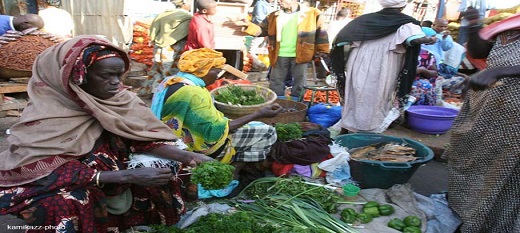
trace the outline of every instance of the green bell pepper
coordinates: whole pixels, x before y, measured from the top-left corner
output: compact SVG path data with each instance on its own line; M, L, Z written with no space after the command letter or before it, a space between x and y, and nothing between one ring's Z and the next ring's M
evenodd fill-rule
M371 215L367 213L362 213L357 215L357 219L362 223L368 223L372 221L373 219Z
M379 205L379 203L375 201L369 201L365 204L364 204L363 208L376 207L380 206Z
M342 215L345 214L350 214L356 216L357 214L356 210L352 208L347 208L343 209L341 213Z
M394 209L393 206L386 204L385 205L381 205L378 207L380 215L384 216L388 216L394 213Z
M403 233L422 233L420 228L419 227L409 226L407 227L406 227L403 229Z
M344 208L340 214L341 220L345 222L346 223L353 223L356 221L357 217L357 213L354 209L350 208Z
M379 217L380 215L378 207L366 207L364 208L363 209L363 213L365 213L369 214L373 217Z
M399 231L402 231L406 226L402 220L398 218L393 218L395 219L390 220L387 225L389 227L395 229Z
M421 220L416 216L411 215L404 218L403 221L404 222L406 226L416 227L420 227L421 225Z
M356 215L348 214L344 214L344 215L342 214L340 218L343 222L348 223L354 223L357 219Z

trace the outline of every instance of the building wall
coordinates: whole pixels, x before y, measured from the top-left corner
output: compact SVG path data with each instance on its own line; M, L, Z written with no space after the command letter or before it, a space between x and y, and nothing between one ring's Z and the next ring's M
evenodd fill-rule
M128 49L132 39L132 24L130 16L128 15L129 9L127 9L127 0L112 0L108 1L104 0L63 0L62 5L63 9L67 10L72 15L75 26L73 33L74 36L81 35L98 35L106 37L109 40L123 49Z

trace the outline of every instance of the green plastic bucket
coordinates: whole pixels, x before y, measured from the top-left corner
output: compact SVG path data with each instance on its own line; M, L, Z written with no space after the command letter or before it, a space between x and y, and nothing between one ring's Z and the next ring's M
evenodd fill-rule
M392 142L405 143L416 150L417 160L410 162L387 162L368 160L355 160L351 159L349 162L352 179L358 182L361 188L378 188L385 189L389 188L395 184L406 184L420 166L432 160L434 155L431 149L425 145L415 140L384 135L380 134L362 133L351 134L341 135L335 138L336 143L349 149L362 147L381 142Z

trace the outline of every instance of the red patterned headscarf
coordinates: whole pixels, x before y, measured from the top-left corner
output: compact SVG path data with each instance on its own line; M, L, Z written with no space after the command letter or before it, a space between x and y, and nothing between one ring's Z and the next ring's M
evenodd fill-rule
M36 58L33 68L33 74L27 86L29 97L32 103L25 108L19 122L11 126L11 134L7 140L9 144L8 149L0 153L0 187L8 187L29 183L48 175L56 168L71 160L80 158L91 151L103 131L108 131L114 134L131 140L140 141L172 140L177 139L170 128L155 117L145 103L133 93L127 90L123 90L109 99L98 99L87 93L73 81L76 80L84 81L86 71L89 65L98 61L114 55L106 55L115 52L124 59L128 71L129 63L128 55L109 41L95 36L78 36L49 48L44 51ZM78 80L77 74L82 75Z
M81 51L80 55L77 58L72 69L72 82L78 85L84 84L88 82L86 79L87 69L93 64L97 61L108 58L115 57L123 57L117 50L110 49L109 47L101 45L90 45Z

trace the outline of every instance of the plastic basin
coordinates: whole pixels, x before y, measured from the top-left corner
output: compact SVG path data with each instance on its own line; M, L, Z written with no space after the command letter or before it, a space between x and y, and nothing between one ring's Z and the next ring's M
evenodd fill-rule
M381 142L389 142L405 143L416 150L417 160L410 162L386 162L370 160L357 160L351 159L349 162L352 179L359 183L361 188L378 188L385 189L389 188L395 184L403 184L407 182L421 165L431 161L434 157L433 151L425 145L415 140L384 135L380 134L362 133L342 135L335 138L335 142L342 146L346 147L350 149L362 147Z
M454 120L458 113L458 111L454 109L437 106L412 106L407 110L408 114L408 119L407 121L410 127L415 131L427 134L443 134L447 132L452 126Z

